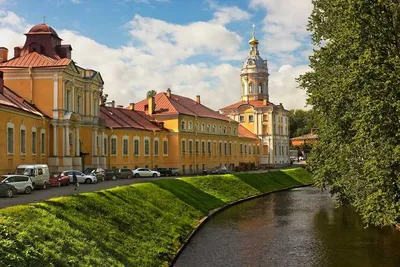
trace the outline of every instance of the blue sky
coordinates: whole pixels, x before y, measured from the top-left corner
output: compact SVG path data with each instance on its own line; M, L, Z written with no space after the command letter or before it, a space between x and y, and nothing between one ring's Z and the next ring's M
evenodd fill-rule
M139 101L147 90L164 91L168 86L176 93L192 97L201 93L205 103L216 109L238 101L240 96L240 66L246 56L253 23L256 24L256 35L260 42L260 55L269 61L271 100L288 108L304 108L305 92L297 88L294 78L308 70L308 56L311 52L310 38L305 29L307 18L311 10L311 0L248 0L244 1L182 0L44 0L0 0L0 46L7 46L11 52L14 46L22 45L24 41L23 35L31 26L42 22L45 15L47 24L55 28L62 39L73 46L73 58L80 66L100 70L106 82L105 87L111 97L122 104ZM218 100L211 96L217 95L225 96Z

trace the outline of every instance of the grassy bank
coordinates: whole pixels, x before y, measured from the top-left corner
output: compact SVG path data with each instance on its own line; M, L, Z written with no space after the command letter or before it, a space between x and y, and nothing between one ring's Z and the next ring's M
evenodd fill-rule
M186 238L196 227L200 219L210 211L234 201L254 195L311 183L311 175L302 168L259 174L214 175L192 178L168 179L114 188L97 192L52 199L41 203L11 207L0 210L0 266L161 266L167 266Z

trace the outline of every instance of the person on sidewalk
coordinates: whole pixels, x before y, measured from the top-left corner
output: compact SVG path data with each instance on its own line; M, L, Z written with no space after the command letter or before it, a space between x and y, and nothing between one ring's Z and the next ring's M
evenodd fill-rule
M73 183L75 187L74 190L78 190L79 188L79 183L76 175L74 171L73 176Z

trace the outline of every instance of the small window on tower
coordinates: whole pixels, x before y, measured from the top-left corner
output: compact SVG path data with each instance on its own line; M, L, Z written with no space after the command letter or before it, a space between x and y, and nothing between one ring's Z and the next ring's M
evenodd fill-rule
M254 116L253 115L249 115L249 122L254 122Z
M258 86L259 94L263 93L262 92L262 86L261 82Z
M240 118L240 122L244 122L245 120L244 116L241 115Z

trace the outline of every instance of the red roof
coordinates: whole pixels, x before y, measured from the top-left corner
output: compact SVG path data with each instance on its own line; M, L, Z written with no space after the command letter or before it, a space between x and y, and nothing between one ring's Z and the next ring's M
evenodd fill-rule
M60 67L67 66L71 61L71 59L66 58L58 59L54 59L38 53L37 52L33 52L23 56L15 58L13 58L7 61L0 63L0 68L3 67Z
M101 106L100 109L100 117L104 119L107 127L114 128L132 128L142 130L157 131L166 130L161 128L154 122L153 118L144 113L144 112L126 109L120 108Z
M246 128L244 126L240 125L239 124L238 131L238 136L240 137L256 139L259 139L257 135L254 134Z
M189 98L173 94L171 94L171 97L168 97L166 93L162 92L155 95L155 110L153 115L166 115L181 114L206 118L212 118L227 121L233 121L226 116L219 113ZM148 100L146 99L135 104L135 110L145 111L145 106L148 105Z
M3 89L3 93L0 93L0 104L1 106L5 106L7 108L15 109L21 111L30 113L34 115L42 117L47 117L42 112L33 105L25 101L25 100L10 89L4 86Z
M248 101L241 101L230 105L220 109L220 110L224 111L233 110L240 108L240 107L245 105L249 105L253 107L264 107L263 100L250 100ZM268 101L267 106L274 106L274 104Z

